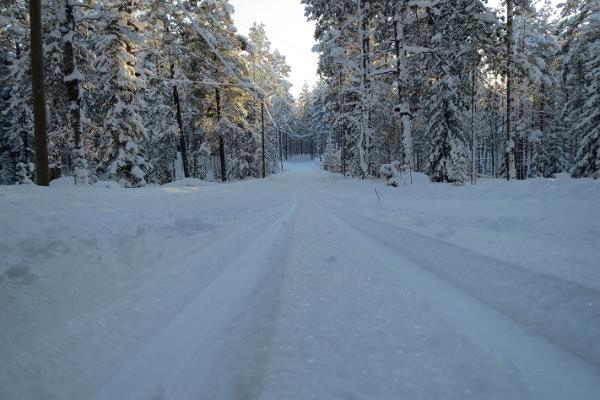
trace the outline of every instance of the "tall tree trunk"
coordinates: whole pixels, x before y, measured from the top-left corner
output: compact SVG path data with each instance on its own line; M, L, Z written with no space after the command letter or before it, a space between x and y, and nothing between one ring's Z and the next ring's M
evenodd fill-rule
M82 138L81 123L81 112L80 75L76 65L73 43L76 26L71 0L63 0L65 13L61 22L61 32L63 43L63 56L64 80L66 86L69 105L69 120L73 134L73 148L71 152L72 163L74 168L74 183L83 185L88 184L88 169L84 146Z
M266 165L265 142L265 135L264 112L264 101L261 100L261 159L262 163L261 168L262 179L266 178Z
M396 64L398 99L398 104L395 111L399 113L401 125L401 134L404 151L404 162L408 166L412 184L412 173L414 166L412 132L412 116L408 99L408 78L407 57L405 45L404 28L404 16L406 12L406 1L402 0L396 11L394 28L395 34Z
M43 32L41 17L41 0L30 0L31 47L32 85L33 102L34 124L36 155L36 183L40 186L49 186L47 139L44 81L43 46L42 32Z
M514 0L506 0L507 14L507 69L506 118L506 144L504 160L506 170L505 172L507 181L515 177L516 173L514 156L515 150L515 145L513 140L514 102L514 26L513 24Z
M338 121L340 128L340 165L342 175L346 176L346 157L345 140L344 123L343 119L344 107L344 100L342 92L343 82L343 77L342 68L340 65L339 70L339 86L338 90L339 114L339 121Z
M495 117L496 116L492 115L492 119L490 121L490 137L491 165L491 174L495 177L497 177L496 172L496 163L495 142L495 133L496 129L495 125Z
M29 133L26 127L26 123L27 119L26 110L22 110L21 114L19 118L21 138L23 144L22 149L20 156L20 164L28 165L30 161L30 155L31 151L29 147ZM20 60L22 56L21 46L17 40L15 46L15 55L17 60Z
M280 129L278 129L278 137L279 151L279 155L281 170L281 172L284 172L283 160L283 156L282 137L282 133Z
M545 133L545 103L546 89L544 81L542 81L540 89L540 105L539 118L540 140L535 148L531 150L536 153L532 157L539 156L544 151L543 146L544 141L547 140ZM540 175L545 176L548 171L540 171L538 168L537 172L539 176ZM545 169L549 168L546 164Z
M370 44L369 23L370 3L365 0L359 0L358 16L360 21L359 28L359 37L361 52L361 75L360 94L361 120L359 136L357 147L360 172L363 179L367 177L369 170L368 152L370 145L369 141L370 131L370 110L371 106L370 101Z
M189 179L190 175L190 171L188 155L187 153L188 149L187 142L185 139L185 132L183 128L183 118L181 114L181 101L179 97L179 89L176 84L173 84L173 101L175 104L175 118L177 121L177 125L179 128L179 151L181 151L181 158L183 166L183 176ZM171 62L171 79L175 80L175 64Z
M219 132L219 152L220 160L221 174L222 182L227 181L226 164L225 158L224 141L223 137L222 132ZM217 117L217 121L220 122L221 118L221 103L220 90L217 86L215 90L216 103Z
M476 71L473 67L472 74L471 102L471 125L472 147L472 170L471 183L476 185L478 172L477 153L478 144L475 132L475 109L476 101Z
M179 131L179 145L181 154L184 173L185 179L190 177L188 157L188 148L184 130L182 117L181 106L180 98L177 85L173 83L173 99L176 109L176 120L178 125ZM170 64L171 79L175 80L175 69L174 62Z

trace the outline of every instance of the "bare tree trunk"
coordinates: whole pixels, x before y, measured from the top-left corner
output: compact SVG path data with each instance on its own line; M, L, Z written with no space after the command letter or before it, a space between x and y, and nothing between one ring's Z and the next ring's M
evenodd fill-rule
M514 0L506 0L507 14L507 92L506 97L507 101L506 108L507 113L506 118L506 135L507 141L505 151L505 157L506 179L509 180L515 177L514 142L512 132L513 128L514 112L513 108L514 98L514 38L513 15Z
M495 142L495 122L492 118L492 120L490 120L490 136L491 140L490 140L491 162L491 171L494 177L497 177L496 172L496 163Z
M184 175L185 179L190 177L188 158L188 148L184 130L182 117L181 106L180 98L177 85L173 83L173 99L176 109L176 119L178 126L180 135L179 136L179 145L181 153ZM174 63L170 63L171 79L175 80L175 67Z
M34 123L36 154L36 183L40 186L49 186L47 139L44 81L43 46L42 33L43 32L41 18L41 0L30 0L31 47L32 83Z
M23 109L19 119L21 137L23 145L20 161L23 165L28 165L30 161L30 154L31 150L29 148L29 133L26 127L26 122L27 118L25 109L24 111ZM22 52L21 50L21 46L17 40L15 46L15 55L17 60L20 60Z
M358 16L360 20L359 37L361 48L361 67L362 71L360 88L361 104L361 121L359 137L357 145L359 163L362 179L366 178L369 172L368 152L370 146L369 142L370 130L370 63L369 59L370 55L370 35L368 34L369 26L369 16L370 4L365 0L359 0Z
M64 81L66 86L69 105L69 119L73 135L73 148L71 154L72 161L74 168L74 183L84 185L88 183L88 171L81 129L81 107L80 84L80 75L77 70L73 44L74 34L76 28L73 7L70 0L64 0L64 7L65 13L61 25L61 31L63 43L63 55Z
M222 182L227 181L226 164L225 160L224 141L222 134L222 132L219 132L219 148L220 162ZM217 121L219 122L221 119L221 102L220 91L218 87L215 90L216 99Z
M412 137L412 116L408 99L408 81L407 56L405 47L404 26L404 15L406 12L406 1L402 0L396 11L394 27L395 37L396 61L397 84L398 96L398 104L395 109L400 115L402 141L404 150L404 163L409 167L409 174L412 182L412 172L414 169L413 144Z
M340 116L338 121L340 128L340 157L341 171L342 175L346 176L346 161L345 138L344 125L343 121L344 105L344 101L343 96L341 91L343 86L343 80L342 67L340 67L339 76L339 91L338 98L340 111L339 112Z
M261 99L261 156L262 166L261 171L263 180L265 177L266 179L266 164L265 143L265 134L264 113L264 103Z
M472 172L471 183L476 185L477 179L478 170L477 157L477 146L478 148L477 140L475 132L475 126L474 122L475 118L475 111L476 83L476 75L475 68L473 68L472 73L472 79L471 102L471 124L472 146Z
M282 173L284 171L283 160L283 155L282 138L282 134L281 130L278 129L278 135L279 153L279 157L280 161L281 171Z

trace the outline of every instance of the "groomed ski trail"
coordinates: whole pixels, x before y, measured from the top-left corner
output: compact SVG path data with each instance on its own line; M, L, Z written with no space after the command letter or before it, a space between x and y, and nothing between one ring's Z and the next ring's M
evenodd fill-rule
M202 398L225 398L229 387L223 384L222 377L215 376L217 371L224 372L221 364L227 351L224 347L228 332L235 328L235 318L244 308L245 303L261 280L270 273L271 269L280 267L281 259L285 257L290 238L289 230L294 218L296 207L295 200L287 212L280 217L244 251L212 282L205 288L184 308L180 311L136 354L96 393L93 400L111 400L119 398L126 392L128 399L183 399ZM272 302L277 299L268 299Z
M97 392L95 400L113 399L126 392L131 400L253 399L268 400L291 399L452 399L561 400L568 398L595 400L600 390L600 372L596 366L536 332L535 326L523 325L495 304L449 277L435 272L441 256L431 246L441 246L447 264L478 261L486 263L484 273L491 267L510 269L510 265L470 254L438 241L361 216L359 212L324 199L319 191L324 176L309 162L264 183L290 191L293 203L288 210L252 242L235 260L166 325ZM421 259L414 254L429 248L431 254Z
M432 271L432 267L426 264L417 264L414 252L407 256L402 248L415 247L422 251L426 251L418 242L424 239L416 235L407 241L406 232L382 223L342 211L339 207L333 210L327 206L317 205L337 226L361 244L363 249L379 260L387 268L396 268L404 281L425 297L436 313L466 336L470 342L480 347L499 364L515 372L527 385L526 399L563 399L568 398L595 399L600 391L600 370L583 357L571 352L542 336L529 326L523 325L459 287L455 283ZM598 317L590 313L589 329L597 329ZM592 291L589 296L592 300L600 300L600 296ZM462 262L455 259L445 261L450 264ZM574 287L572 291L579 290L585 292L585 288ZM440 241L429 239L427 245Z
M36 333L35 341L13 329L0 352L8 362L0 364L0 377L11 384L0 389L0 395L11 399L176 400L463 400L597 400L600 392L600 372L597 362L600 321L598 284L588 286L518 264L519 259L495 257L412 231L409 223L382 221L387 212L399 212L391 202L404 200L406 192L392 192L381 186L388 208L379 208L373 189L377 182L352 180L320 171L316 163L303 160L288 162L285 174L266 179L195 189L176 188L129 191L125 194L141 199L155 191L156 199L139 214L143 224L131 223L132 235L106 235L120 248L134 247L117 266L125 273L149 265L148 273L126 281L128 286L72 312L72 318L57 318L57 323ZM153 210L180 206L184 211L155 223ZM124 194L114 193L113 205L125 208ZM146 239L142 231L153 229L152 221L160 228Z

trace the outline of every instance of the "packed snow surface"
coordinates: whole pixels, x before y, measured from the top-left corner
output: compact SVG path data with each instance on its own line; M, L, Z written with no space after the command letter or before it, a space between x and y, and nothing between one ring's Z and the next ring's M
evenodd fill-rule
M0 399L147 400L196 399L545 399L599 399L600 387L600 183L588 180L532 180L523 182L483 181L475 186L458 187L421 182L392 189L379 181L358 181L319 171L317 164L305 159L288 162L286 173L266 180L217 185L193 180L129 191L105 182L81 189L65 178L48 188L0 185Z

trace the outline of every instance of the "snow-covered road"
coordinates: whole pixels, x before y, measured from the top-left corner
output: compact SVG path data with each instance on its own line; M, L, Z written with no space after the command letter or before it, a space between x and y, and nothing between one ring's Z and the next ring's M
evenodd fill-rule
M600 387L600 218L597 207L600 191L596 182L550 182L458 188L432 185L393 189L371 181L359 182L324 173L308 160L288 162L288 173L267 180L197 187L176 186L138 190L55 188L0 188L0 226L0 250L5 256L0 268L0 399L93 399L97 400L236 399L599 399ZM552 196L546 204L538 200Z

